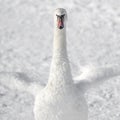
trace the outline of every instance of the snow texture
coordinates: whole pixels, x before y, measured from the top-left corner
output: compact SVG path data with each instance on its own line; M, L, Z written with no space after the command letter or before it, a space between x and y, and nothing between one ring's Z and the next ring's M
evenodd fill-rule
M38 73L42 81L46 83L48 77L51 59L52 59L52 51L53 29L53 12L55 8L62 7L67 10L68 14L67 41L68 45L68 52L73 75L74 76L81 73L80 67L86 65L96 65L101 66L112 64L120 64L120 46L119 42L120 36L120 0L71 0L67 1L67 0L54 1L44 0L46 1L38 0L0 0L0 71L7 71L12 72L16 71L21 72L30 72L29 76L34 76L33 72L34 73ZM99 87L89 90L86 94L86 99L88 103L89 113L89 120L120 120L120 114L120 77L116 77L107 81ZM34 99L30 94L7 89L5 86L0 85L0 120L34 120L33 111L32 112ZM38 84L40 79L37 79Z

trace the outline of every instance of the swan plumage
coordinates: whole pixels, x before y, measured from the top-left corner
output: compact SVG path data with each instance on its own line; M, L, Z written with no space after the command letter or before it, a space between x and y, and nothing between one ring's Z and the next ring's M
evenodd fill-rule
M120 68L119 66L115 66L95 67L94 68L90 66L84 69L83 73L79 76L74 79L72 77L70 66L67 54L66 41L66 23L67 15L66 10L62 8L59 8L55 10L54 17L54 33L53 52L53 56L51 66L50 73L47 85L45 86L41 81L41 84L32 83L28 84L26 80L31 78L28 77L30 76L23 73L19 73L15 72L16 73L1 72L0 75L0 84L7 86L11 89L16 89L29 92L34 95L35 99L34 110L35 120L88 120L88 109L86 101L84 97L84 94L86 90L90 89L91 85L96 86L96 83L100 83L102 80L102 82L106 79L120 75Z
M54 33L53 52L52 64L51 65L50 74L47 86L41 92L41 93L36 96L35 104L34 108L34 112L36 120L87 120L87 105L82 93L79 90L79 93L76 87L75 88L73 82L71 72L68 58L67 54L66 43L66 15L67 17L66 10L64 9L60 8L55 11L54 16L55 24ZM60 28L60 27L59 22L63 22L64 23L60 23L61 24L63 28ZM63 16L64 14L64 18L58 18L62 16ZM58 21L60 20L58 19L63 19L63 21Z
M120 66L117 64L112 65L100 66L87 65L82 68L84 69L81 69L81 73L82 72L78 77L77 75L74 79L74 83L78 86L77 87L83 88L81 89L85 92L91 88L96 87L99 85L102 85L100 84L104 83L104 81L109 79L120 75Z

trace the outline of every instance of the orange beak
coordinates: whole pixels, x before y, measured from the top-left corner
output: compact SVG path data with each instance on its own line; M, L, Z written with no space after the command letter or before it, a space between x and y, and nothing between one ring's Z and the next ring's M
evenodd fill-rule
M64 16L62 15L63 16L58 16L57 14L57 26L59 29L63 29L64 27Z

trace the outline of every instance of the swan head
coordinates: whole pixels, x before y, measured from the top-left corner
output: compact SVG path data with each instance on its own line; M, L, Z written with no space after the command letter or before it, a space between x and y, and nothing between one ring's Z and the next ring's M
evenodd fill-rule
M66 24L67 14L66 10L62 8L59 8L55 10L54 16L55 22L55 26L59 29L64 29Z

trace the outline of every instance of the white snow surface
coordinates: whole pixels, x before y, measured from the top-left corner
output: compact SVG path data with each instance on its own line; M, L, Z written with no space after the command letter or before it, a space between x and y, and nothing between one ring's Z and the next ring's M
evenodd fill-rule
M53 26L53 12L55 8L61 7L66 9L68 13L67 39L68 47L68 53L72 70L73 76L80 74L80 67L87 65L95 65L100 66L112 64L120 64L120 6L120 0L62 0L58 1L54 0L53 1L45 0L46 1L38 0L0 0L0 71L5 71L14 72L14 71L31 73L28 75L33 77L35 73L39 74L40 78L36 80L39 84L39 79L45 82L47 81L49 72L50 64L52 58ZM120 120L120 81L120 77L116 77L107 81L99 87L92 89L87 92L85 96L87 100L89 109L89 120ZM33 110L33 104L34 100L32 96L28 93L11 90L1 85L0 86L0 120L34 120Z

